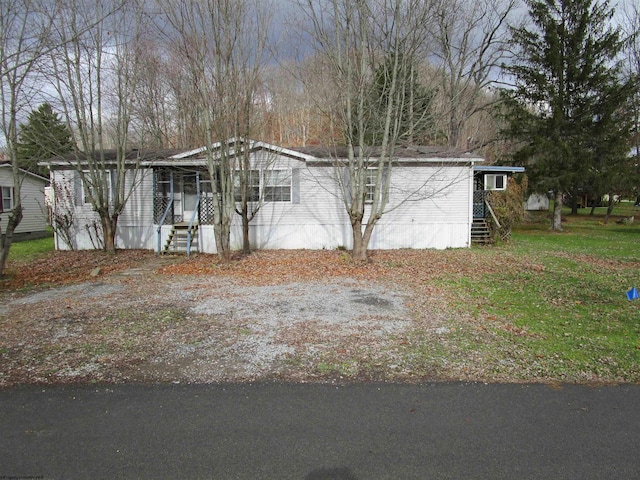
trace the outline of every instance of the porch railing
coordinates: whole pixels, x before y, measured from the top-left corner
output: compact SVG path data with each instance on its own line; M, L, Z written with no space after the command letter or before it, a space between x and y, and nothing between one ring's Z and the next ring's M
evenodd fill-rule
M196 217L199 216L201 196L200 181L200 177L198 173L196 173L196 200L188 227L187 232L187 256L190 256L192 239L193 229Z
M160 255L162 251L161 237L161 233L162 227L165 223L168 215L173 210L174 196L174 192L173 171L170 174L170 192L169 201L161 219L160 219L157 230L157 243L158 247L157 254Z

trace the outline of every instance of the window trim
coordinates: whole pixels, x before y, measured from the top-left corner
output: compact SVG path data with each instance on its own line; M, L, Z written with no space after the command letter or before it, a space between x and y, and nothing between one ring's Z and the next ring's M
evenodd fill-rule
M503 173L501 174L484 174L484 189L492 191L505 191L507 186L507 175ZM498 187L496 186L498 177L502 178L502 186ZM490 183L490 178L492 180Z
M249 185L249 197L246 202L252 203L256 203L260 201L262 183L262 172L258 169L251 169L249 172L250 187ZM237 169L234 176L234 199L236 203L241 202L240 181L240 173Z
M291 168L285 169L267 169L263 170L262 179L263 180L262 187L262 198L265 203L292 203L293 195L293 172ZM284 173L285 177L286 183L282 182L282 178L277 178L281 183L269 184L268 183L270 175L277 173ZM284 189L288 189L288 197L286 200L282 199L283 195ZM271 188L275 192L280 192L277 196L268 192Z
M11 211L14 207L14 188L11 186L0 186L0 212L7 212ZM9 208L5 210L4 205L5 199L9 199ZM8 197L5 196L5 192L9 191Z
M365 204L372 204L374 200L375 196L377 179L378 171L378 167L370 167L366 169L365 176Z
M92 205L90 198L90 195L88 195L88 189L91 188L85 180L92 173L88 170L83 170L83 174L80 178L81 182L81 205L84 206ZM105 170L106 181L107 185L107 196L109 205L112 205L113 201L112 194L112 183L113 183L112 179L113 171L111 170Z

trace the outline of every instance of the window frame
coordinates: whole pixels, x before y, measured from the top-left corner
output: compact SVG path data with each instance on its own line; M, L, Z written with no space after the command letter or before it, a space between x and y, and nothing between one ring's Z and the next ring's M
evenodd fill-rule
M80 177L81 181L82 191L81 189L82 195L81 199L82 201L82 206L87 206L92 205L88 192L91 187L85 180L85 178L90 177L91 173L89 170L83 170L83 175ZM104 170L107 184L107 192L108 204L111 205L113 204L112 191L112 180L113 170Z
M251 169L249 172L249 180L250 184L249 191L249 197L246 202L255 203L260 201L261 189L262 184L261 177L261 171L258 169ZM234 177L234 199L236 203L241 202L240 181L240 172L236 170Z
M0 212L7 212L11 211L14 207L14 188L11 186L0 186ZM9 208L5 208L4 204L7 199L9 203ZM5 192L8 192L8 196L6 196Z
M375 196L376 186L378 171L378 167L370 167L366 169L365 186L365 204L372 204L374 200Z
M493 174L484 174L484 189L490 191L505 191L507 186L507 175L503 173L497 173ZM500 187L497 186L497 182L498 178L502 178L502 186Z
M292 203L293 195L293 174L292 169L264 169L262 178L263 182L262 187L262 198L265 203ZM278 175L276 183L271 183L271 178L276 176ZM283 192L288 192L285 200Z

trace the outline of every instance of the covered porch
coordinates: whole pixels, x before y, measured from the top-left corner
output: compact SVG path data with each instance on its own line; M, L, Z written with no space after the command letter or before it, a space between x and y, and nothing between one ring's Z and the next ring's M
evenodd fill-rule
M200 225L213 225L214 217L215 200L212 190L210 175L206 169L159 167L153 169L153 210L154 224L157 230L157 253L184 253L188 255L193 251L201 251Z

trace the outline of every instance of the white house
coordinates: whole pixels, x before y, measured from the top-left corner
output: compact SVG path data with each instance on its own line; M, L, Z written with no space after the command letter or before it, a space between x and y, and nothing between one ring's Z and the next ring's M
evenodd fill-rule
M23 209L23 218L14 233L16 239L41 236L45 234L48 221L44 190L48 183L47 179L24 170L20 170L20 185L21 201ZM15 203L15 189L11 164L0 164L0 225L4 235L7 226L9 213Z
M340 186L345 178L345 151L320 147L288 149L264 143L235 141L231 144L233 155L243 149L250 149L254 200L261 202L260 209L249 225L252 249L331 249L339 247L352 248L351 227L345 208ZM474 173L473 166L482 161L482 157L466 153L453 155L438 147L398 147L390 173L389 207L375 229L369 247L373 249L428 248L444 249L470 246L473 215ZM184 249L188 242L190 250L216 253L213 229L213 209L217 199L213 196L205 159L206 148L183 152L165 151L143 156L133 192L119 220L116 241L117 248L151 249L161 251ZM56 193L54 208L72 210L74 219L72 236L75 248L88 249L96 247L95 228L100 222L90 203L85 202L80 177L68 160L58 158L49 160L52 183L68 193L63 198ZM232 247L242 248L241 218L238 214L232 228ZM59 249L70 248L60 238L55 242ZM218 143L208 150L216 155Z

